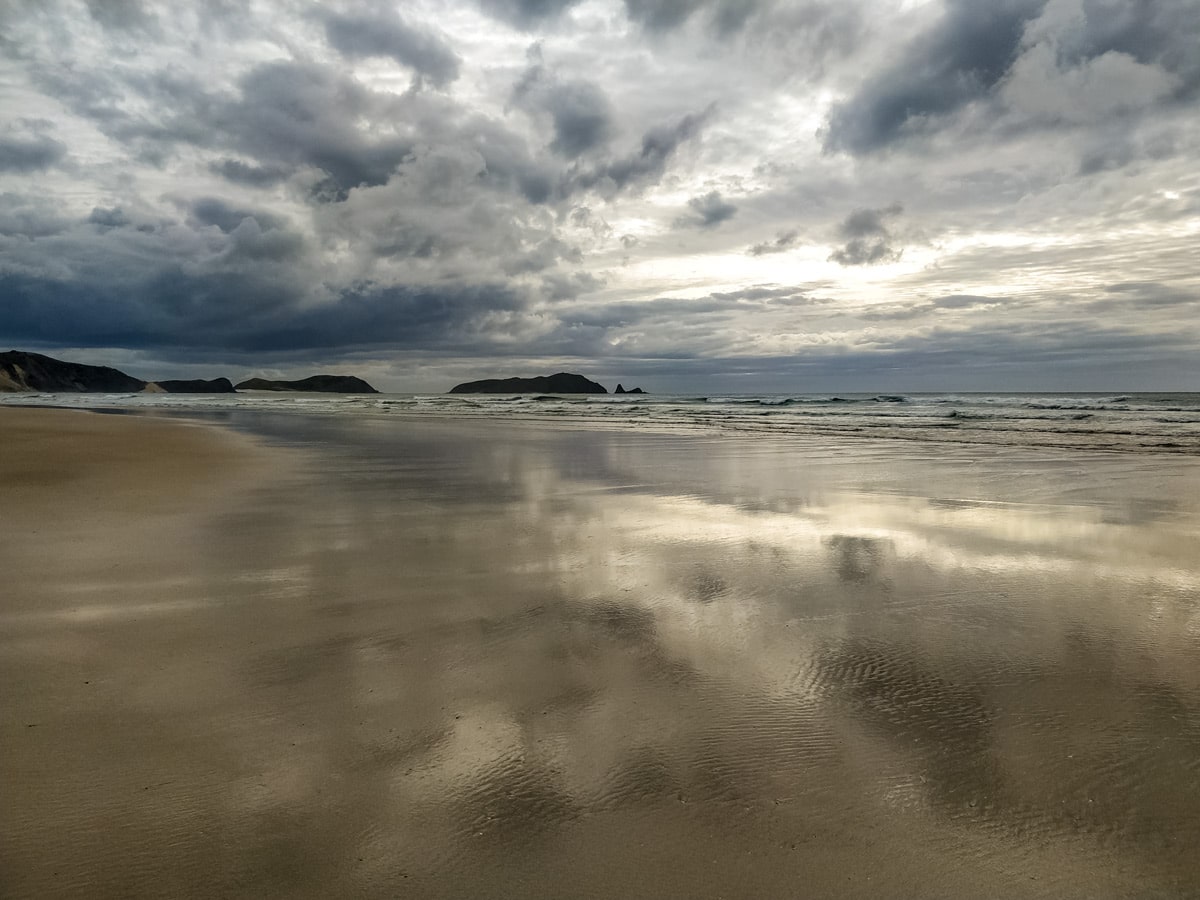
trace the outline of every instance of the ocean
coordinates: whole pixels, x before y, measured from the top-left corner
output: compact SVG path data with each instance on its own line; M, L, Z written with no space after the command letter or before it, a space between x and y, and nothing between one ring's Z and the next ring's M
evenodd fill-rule
M249 392L231 395L141 394L20 394L0 396L0 404L89 408L121 407L126 409L291 411L325 415L439 417L527 421L673 432L752 434L884 439L1107 451L1200 454L1200 393L904 393L646 395L480 395L410 394L344 395Z

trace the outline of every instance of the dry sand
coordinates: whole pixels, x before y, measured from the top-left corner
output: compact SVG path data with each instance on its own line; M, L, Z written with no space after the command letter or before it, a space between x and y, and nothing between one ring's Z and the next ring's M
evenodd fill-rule
M1 410L0 677L5 699L0 732L0 897L1190 897L1200 892L1200 670L1200 467L1192 460L1020 455L942 457L919 448L683 438L442 424L247 416L239 422L265 439L190 424L65 412Z

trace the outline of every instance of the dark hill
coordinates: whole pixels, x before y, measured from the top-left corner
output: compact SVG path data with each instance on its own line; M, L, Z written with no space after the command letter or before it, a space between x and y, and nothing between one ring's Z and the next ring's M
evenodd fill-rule
M153 382L168 393L235 393L234 387L228 379L224 377L210 380L195 379L189 380L162 380Z
M558 373L554 375L528 378L489 379L458 384L449 393L459 394L466 393L528 393L551 394L606 394L607 390L601 385L577 374L565 373Z
M253 378L235 385L237 390L282 391L348 393L366 393L373 394L379 392L363 380L354 376L324 375L316 375L300 380L290 381Z
M132 377L114 368L73 363L34 353L22 351L0 352L0 392L80 392L113 393L140 392L147 388L147 382Z

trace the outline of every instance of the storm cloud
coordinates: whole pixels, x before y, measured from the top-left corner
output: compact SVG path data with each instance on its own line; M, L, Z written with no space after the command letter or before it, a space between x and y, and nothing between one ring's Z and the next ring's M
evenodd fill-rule
M6 86L7 127L0 130L0 344L44 350L92 348L108 365L151 354L163 373L204 359L272 361L299 374L309 361L349 359L411 376L384 389L443 390L437 371L485 375L502 360L524 369L620 370L650 389L838 384L980 386L1082 384L1121 369L1158 387L1200 388L1200 278L1193 263L1200 199L1194 168L1200 144L1200 0L799 0L419 0L401 5L354 0L315 6L272 0L250 5L183 0L170 6L138 0L47 0L0 5L0 72Z

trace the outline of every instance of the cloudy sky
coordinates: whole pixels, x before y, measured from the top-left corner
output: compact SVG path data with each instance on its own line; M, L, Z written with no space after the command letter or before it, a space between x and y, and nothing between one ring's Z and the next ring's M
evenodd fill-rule
M354 372L389 390L444 390L464 378L569 370L654 390L1200 389L1200 0L355 0L323 4L283 0L0 0L0 344L118 366L144 377Z

